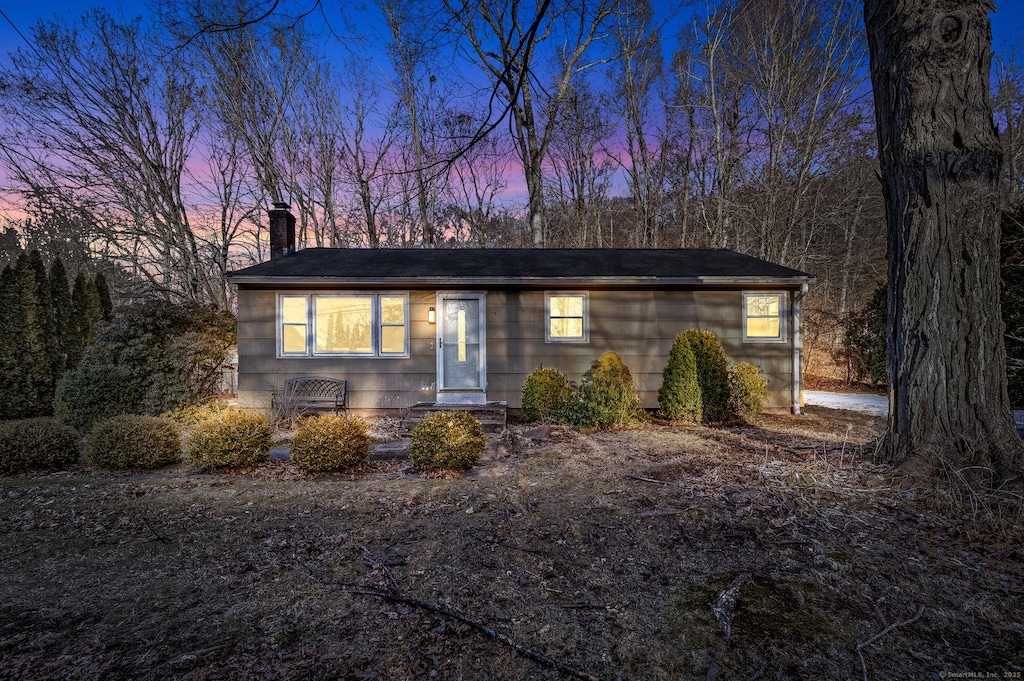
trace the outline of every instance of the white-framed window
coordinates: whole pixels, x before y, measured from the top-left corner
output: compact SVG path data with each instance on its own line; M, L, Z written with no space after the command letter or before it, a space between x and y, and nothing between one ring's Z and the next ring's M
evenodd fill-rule
M359 294L353 293L292 294L279 294L278 303L278 349L280 357L345 356L386 357L408 357L408 295L392 293Z
M785 308L785 293L773 292L744 292L743 297L743 308L744 342L782 342L786 341Z
M546 342L589 343L589 300L587 292L548 292L545 296L545 308Z

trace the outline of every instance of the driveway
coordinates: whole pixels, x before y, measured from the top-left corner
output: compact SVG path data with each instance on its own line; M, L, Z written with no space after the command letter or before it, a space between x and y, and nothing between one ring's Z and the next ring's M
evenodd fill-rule
M850 393L815 391L804 391L804 399L806 405L861 412L879 416L886 416L888 412L888 396L863 393Z
M820 406L835 409L841 409L866 413L878 416L886 416L888 412L888 396L859 393L850 393L815 391L804 391L805 404L813 406ZM1024 438L1024 411L1014 411L1013 414L1018 433Z

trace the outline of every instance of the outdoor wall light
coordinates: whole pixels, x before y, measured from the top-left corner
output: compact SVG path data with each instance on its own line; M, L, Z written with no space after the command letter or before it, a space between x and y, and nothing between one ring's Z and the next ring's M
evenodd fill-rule
M436 324L436 313L434 307L429 307L428 311L427 320L429 324Z

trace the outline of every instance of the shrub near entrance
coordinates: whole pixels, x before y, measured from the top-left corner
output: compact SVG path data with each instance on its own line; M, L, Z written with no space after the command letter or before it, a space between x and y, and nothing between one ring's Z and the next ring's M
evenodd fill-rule
M644 419L645 413L634 389L632 376L628 368L616 352L608 351L601 356L584 376L581 392L582 402L574 422L577 426L604 428L631 423Z
M367 461L371 446L367 423L357 417L324 415L305 420L292 440L289 452L290 456L300 468L308 472L332 472L349 470Z
M206 465L214 467L238 467L251 465L267 460L272 443L272 428L268 417L254 412L238 410L228 410L216 414L198 425L191 436L186 455L189 462L194 465Z
M522 391L522 420L529 422L534 421L565 422L571 415L576 398L566 376L556 369L546 368L540 365L525 380Z
M471 468L479 459L485 450L486 440L482 426L478 420L467 412L455 410L433 412L425 417L413 430L410 445L410 457L413 464L419 469L427 471L448 469L461 471Z

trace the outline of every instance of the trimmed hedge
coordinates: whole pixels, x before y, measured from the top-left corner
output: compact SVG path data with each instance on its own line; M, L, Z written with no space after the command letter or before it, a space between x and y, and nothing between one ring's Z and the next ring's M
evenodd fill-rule
M586 427L608 428L617 425L622 425L642 420L646 417L634 388L630 371L616 352L607 351L595 362L584 376L581 391L581 405L573 421L577 426Z
M703 410L701 388L698 381L696 359L692 348L686 335L681 333L675 338L671 347L668 361L663 373L663 383L657 394L661 410L666 417L673 421L689 423L701 423Z
M527 422L536 421L547 421L555 423L563 423L569 421L578 400L566 376L556 369L546 368L540 365L525 379L522 391L522 419Z
M743 416L759 413L762 409L769 396L767 388L768 380L761 372L758 366L745 362L738 362L730 371L730 382L731 408L733 413Z
M698 382L701 392L703 413L702 418L704 423L719 423L731 421L736 417L732 410L730 398L730 383L728 361L716 336L711 332L690 329L680 334L685 337L694 353Z
M181 439L178 425L168 418L134 415L120 415L96 424L87 436L85 455L86 461L94 465L110 469L151 469L177 462L181 459Z
M447 469L461 471L471 468L483 454L486 446L486 439L480 422L468 412L456 410L447 410L432 413L425 417L412 432L410 447L410 459L417 469L427 471Z
M358 417L324 415L304 420L291 442L290 456L300 468L308 472L332 472L349 470L367 461L371 447L367 423Z
M189 464L217 467L239 467L251 465L267 460L272 443L272 427L268 417L255 412L239 410L231 410L218 413L200 423L191 435L186 454Z
M143 395L138 379L134 372L122 366L110 364L89 364L79 366L66 374L57 386L54 409L57 418L84 433L89 431L98 422L123 414L136 414L140 412Z
M0 423L0 473L5 475L22 472L55 470L76 463L80 457L80 436L75 429L49 417L42 417Z

